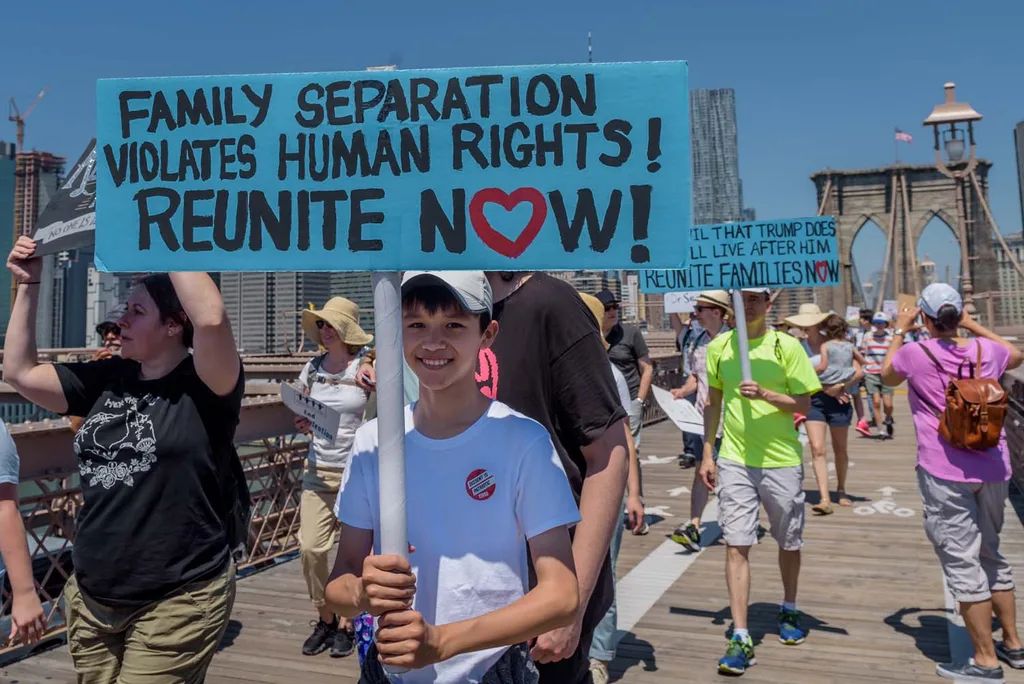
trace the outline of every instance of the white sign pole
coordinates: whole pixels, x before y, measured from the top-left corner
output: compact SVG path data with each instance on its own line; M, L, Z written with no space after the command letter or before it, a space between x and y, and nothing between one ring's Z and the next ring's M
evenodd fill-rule
M743 292L739 289L734 289L732 293L734 317L738 343L740 359L742 379L746 382L752 380L752 376L749 352L748 333L744 307Z
M373 273L376 351L378 441L379 445L379 492L381 523L381 535L380 546L382 554L408 556L406 505L404 435L405 431L400 279L398 272Z
M396 272L373 272L372 277L373 288L376 346L377 412L379 479L379 501L381 521L380 549L382 554L408 557L404 440L405 430L401 294L400 275ZM405 672L405 668L385 667L386 672L393 674Z

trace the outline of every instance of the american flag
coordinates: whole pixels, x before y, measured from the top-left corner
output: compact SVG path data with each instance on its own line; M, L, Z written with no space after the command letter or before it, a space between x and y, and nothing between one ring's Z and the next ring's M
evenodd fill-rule
M896 127L895 132L895 140L899 141L903 141L908 143L912 143L912 136L908 133L902 131Z

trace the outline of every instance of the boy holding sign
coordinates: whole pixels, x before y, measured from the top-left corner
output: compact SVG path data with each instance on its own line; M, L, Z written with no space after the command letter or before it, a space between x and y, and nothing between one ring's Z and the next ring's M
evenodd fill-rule
M569 529L581 519L563 468L546 430L540 424L481 394L475 377L479 355L493 344L499 325L492 320L492 292L483 272L459 272L407 272L402 284L404 358L420 380L419 401L406 409L407 519L410 539L415 543L409 559L380 554L381 502L378 493L378 434L376 420L359 428L336 508L342 529L337 561L327 591L327 601L338 613L352 618L366 611L378 617L378 636L364 663L361 682L388 682L380 663L409 670L401 676L402 684L424 682L482 682L487 683L538 682L538 671L530 659L527 642L541 634L572 623L580 604ZM527 559L532 559L537 578L531 590Z

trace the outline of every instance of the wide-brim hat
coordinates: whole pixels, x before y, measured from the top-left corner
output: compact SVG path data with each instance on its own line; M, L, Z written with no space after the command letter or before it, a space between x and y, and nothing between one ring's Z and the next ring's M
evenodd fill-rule
M317 327L316 322L322 320L334 329L344 344L361 347L370 343L374 339L360 327L359 321L360 313L358 305L344 297L333 297L319 310L302 310L302 325L304 333L319 346L323 346L320 331Z
M695 300L695 304L700 304L717 307L724 310L728 315L732 315L732 310L729 293L724 290L710 290L701 292Z
M813 303L807 303L800 306L796 315L784 319L784 323L792 327L807 328L811 328L819 325L825 321L830 314L827 312L822 312L819 306Z
M595 319L600 330L602 321L605 311L605 305L596 296L582 292L578 292L579 295L590 310ZM602 333L601 340L606 350L611 347Z

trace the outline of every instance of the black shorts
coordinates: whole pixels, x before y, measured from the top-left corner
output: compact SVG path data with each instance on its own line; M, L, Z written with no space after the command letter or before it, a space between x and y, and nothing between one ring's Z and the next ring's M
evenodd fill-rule
M807 422L823 422L832 427L850 427L854 410L851 402L843 403L821 391L811 396L811 407L807 417Z

